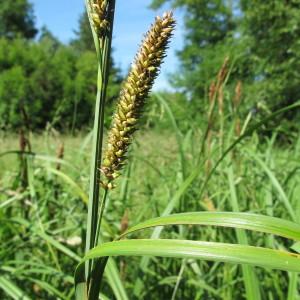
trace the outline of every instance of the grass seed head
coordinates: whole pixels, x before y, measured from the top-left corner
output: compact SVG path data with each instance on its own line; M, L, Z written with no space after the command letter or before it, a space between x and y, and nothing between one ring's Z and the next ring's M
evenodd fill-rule
M162 62L165 56L166 51L175 26L175 21L171 12L167 12L161 17L156 17L155 21L146 35L129 73L129 74L123 85L119 98L115 114L114 115L111 128L108 137L108 143L104 158L103 164L101 170L110 185L113 180L119 176L119 173L126 160L126 156L133 134L137 129L136 125L141 115L146 100L157 76L158 76ZM102 183L102 186L108 187L108 185Z
M24 130L22 129L20 129L19 134L19 143L20 151L22 152L26 151L27 141L26 137L25 136Z
M225 57L223 64L217 76L217 84L218 90L222 84L224 84L226 77L228 74L229 68L228 70L229 66L229 57L227 57L229 56Z
M89 3L89 13L91 17L93 24L94 29L98 36L99 40L103 38L104 37L106 32L109 27L108 16L108 1L106 0L90 0Z
M240 81L239 80L235 88L235 95L233 101L234 110L237 111L238 108L240 104L242 93L242 82Z

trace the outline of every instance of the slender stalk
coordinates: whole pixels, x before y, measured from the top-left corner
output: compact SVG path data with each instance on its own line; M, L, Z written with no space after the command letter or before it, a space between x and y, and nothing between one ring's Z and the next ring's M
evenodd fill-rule
M87 226L86 247L86 251L88 251L97 245L97 227L100 231L101 221L100 217L102 213L99 209L103 210L104 208L102 204L99 205L100 185L99 187L100 179L100 173L98 168L101 164L103 140L104 122L104 113L106 93L109 74L109 63L111 48L111 44L113 28L113 24L115 5L115 0L109 1L108 14L108 22L110 25L107 31L107 35L102 39L99 38L96 33L91 21L90 10L90 4L89 0L86 0L86 5L90 20L98 59L98 69L97 92L95 114L93 134L94 134L93 139L90 181ZM87 289L89 289L89 281L93 266L93 261L86 263L85 272L85 277L87 284Z
M98 72L97 93L95 115L94 126L93 133L94 131L91 165L89 198L88 209L87 231L86 242L86 251L87 251L94 247L97 224L97 220L99 196L100 189L99 186L100 175L97 168L99 161L101 161L101 152L103 140L103 115L102 111L104 111L104 99L101 99L102 91L103 87L102 74L103 73L99 65ZM91 269L90 262L86 266L86 278L88 278Z
M101 223L101 222L103 215L105 207L106 201L108 194L108 189L104 189L104 191L101 202L100 203L99 213L98 218L99 221L97 225L95 240L95 244L99 244L100 231Z
M153 85L154 81L158 74L170 39L175 25L175 21L171 12L156 18L154 23L146 35L129 73L127 78L124 83L122 88L116 110L108 136L108 140L107 147L101 169L106 178L101 183L104 188L104 196L100 206L97 226L98 238L101 227L100 228L108 190L114 187L113 180L118 177L126 159L126 154L131 143L134 131L139 120L146 100ZM102 257L101 259L95 260L91 270L88 287L88 299L93 300L98 299L103 274L107 259ZM104 44L104 48L103 53L104 57L109 54L110 48L108 45L110 41L106 40ZM105 69L108 61L104 59L103 68ZM113 17L109 22L113 23Z
M94 132L91 167L86 246L86 252L98 245L100 241L101 222L109 189L113 187L112 181L118 176L126 158L127 151L147 97L159 72L165 53L175 25L175 21L171 12L164 14L162 18L158 16L145 38L121 92L108 140L108 148L105 153L104 163L102 165L102 153L104 114L106 91L108 83L109 65L114 18L115 0L86 0L87 9L95 43L98 59L98 77L96 107L94 125ZM81 287L81 291L85 292L84 298L91 300L98 299L102 280L107 258L97 258L85 263L85 277L81 273L79 284L85 284L85 289ZM104 188L103 198L99 203L100 183ZM99 166L106 178L105 181L100 181Z

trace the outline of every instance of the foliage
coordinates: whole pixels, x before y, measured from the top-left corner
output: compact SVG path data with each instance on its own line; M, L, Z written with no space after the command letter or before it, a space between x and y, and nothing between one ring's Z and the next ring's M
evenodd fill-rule
M187 18L187 46L180 54L183 72L174 79L176 84L186 89L185 93L154 93L145 114L142 133L138 134L128 154L128 163L116 181L116 188L108 191L106 186L99 202L102 146L105 119L110 113L110 103L118 89L118 70L109 64L114 7L115 1L108 1L104 9L109 14L109 27L102 38L95 41L98 57L91 51L84 33L70 45L62 45L46 28L42 29L40 39L32 42L21 36L0 38L0 112L1 128L19 128L19 135L0 130L0 262L0 299L87 299L99 299L99 289L101 299L133 300L144 299L267 299L299 299L300 239L299 169L300 135L296 123L294 131L288 132L277 119L288 112L291 116L300 106L300 102L280 109L289 100L275 97L279 111L271 112L265 103L273 92L280 93L289 86L286 81L279 85L275 64L280 72L294 74L292 70L281 68L286 61L276 57L278 43L267 32L274 22L274 36L294 49L293 35L288 29L277 35L277 30L293 19L292 6L297 7L298 1L286 1L287 7L273 7L275 19L263 18L260 13L269 14L262 1L253 1L259 9L254 16L248 1L239 2L243 20L230 9L230 3L236 5L236 1L215 1L176 0L172 4L185 7L189 14ZM61 135L53 128L72 129L89 123L95 110L94 134ZM252 27L266 19L265 32L252 31ZM254 101L258 102L245 117L239 105L252 105ZM43 128L47 125L42 135L37 135L30 129ZM258 44L257 39L270 42L273 48ZM109 85L107 80L109 66L113 70ZM104 46L103 56L98 54L101 42ZM224 60L229 50L234 60ZM274 68L269 74L265 69L273 64ZM98 70L99 74L97 85L93 81ZM160 5L168 1L158 0L153 4ZM195 15L203 25L199 30ZM280 133L282 144L276 143ZM211 37L203 28L214 33ZM283 55L290 59L285 48ZM94 96L97 90L96 109ZM285 16L281 25L281 13ZM148 59L142 67L148 66Z
M86 50L95 51L95 48L89 20L86 12L83 12L79 19L79 29L75 32L77 37L72 42L75 48L82 51Z
M298 13L300 1L256 0L247 1L239 0L234 1L216 0L212 1L184 0L155 0L151 3L153 8L157 8L165 3L169 3L176 7L182 8L185 14L185 45L178 55L181 63L180 75L174 74L172 78L174 86L183 88L195 102L208 92L209 85L216 73L216 68L228 55L234 63L231 78L243 82L244 90L247 95L255 95L255 97L250 97L245 105L247 109L262 102L270 108L278 108L294 102L300 98L298 66L300 60L299 53L299 45L300 27Z
M197 177L185 188L174 129L169 126L162 130L158 120L156 124L157 131L147 130L139 135L132 152L129 169L119 181L116 190L111 193L104 220L109 224L103 230L103 241L110 242L127 228L146 220L146 226L162 224L170 218L169 225L161 233L162 238L188 239L229 243L237 243L236 231L208 226L176 226L176 215L153 220L148 219L161 216L170 203L174 203L173 212L204 211L199 215L207 216L206 222L216 224L237 224L239 228L253 228L259 224L267 232L282 231L284 236L293 236L281 225L291 218L282 200L285 194L298 219L300 215L299 196L299 171L297 159L300 147L299 134L290 145L279 147L274 144L276 130L271 138L266 137L261 142L255 132L230 154L208 183L203 198L200 194L200 189L207 175L205 167L196 167L201 139L199 133L205 128L186 113L186 121L175 119L181 132L188 126L193 130L184 134L181 141L185 150L184 164L189 171L197 170ZM20 293L32 299L43 298L74 299L72 280L73 269L84 252L83 243L87 208L80 191L87 194L89 171L88 164L91 142L86 146L87 137L51 136L44 135L34 136L32 142L36 154L28 171L33 174L31 186L25 190L13 190L11 178L15 178L18 168L17 157L13 153L0 156L1 187L0 198L0 239L3 246L0 252L1 268L0 297L7 300L8 281L15 286L9 292ZM130 299L171 299L173 295L181 299L245 299L245 287L242 269L237 265L191 259L150 258L146 267L142 269L141 258L116 258L116 268ZM289 275L285 272L255 267L255 274L259 281L262 298L287 299ZM249 245L270 247L286 251L293 245L292 241L279 237L246 231ZM232 211L232 187L237 195L239 211L281 217L280 221L274 220L271 228L254 216L243 217L243 213L219 214L217 218L208 218L220 211ZM56 150L59 140L65 140L65 152L61 172L75 183L76 189L67 179L52 172L57 163ZM107 273L102 291L109 299L127 299L120 296L116 279L110 281ZM213 165L220 155L218 127L215 123L210 160ZM2 150L17 149L16 137L1 138ZM229 119L226 125L226 141L232 138L234 122ZM156 120L169 118L165 109L158 104ZM153 231L142 231L134 233L135 238L148 239ZM160 245L149 243L162 253ZM24 217L24 208L29 208L29 215ZM190 220L181 222L192 223L190 214L185 214ZM202 113L198 112L199 118L207 119ZM228 173L233 166L233 179ZM264 167L258 163L258 159L264 162ZM268 259L261 259L262 263L268 263ZM233 216L240 217L235 222ZM296 229L294 236L300 235ZM134 244L134 252L139 248ZM175 196L178 202L172 202ZM294 299L298 297L296 289Z
M7 0L2 0L0 7L0 37L5 37L11 39L17 37L23 37L29 39L34 38L37 33L37 28L36 30L32 5L30 4L28 0L13 0L15 1Z
M81 32L76 41L73 45L63 45L47 28L43 27L38 41L29 41L16 34L13 39L6 37L0 38L0 97L1 101L0 108L0 128L5 129L16 129L21 127L25 124L21 113L23 109L28 112L30 128L36 130L44 128L48 125L65 130L72 130L90 125L94 108L96 84L93 79L97 72L96 59L93 48L93 43L90 32ZM114 67L111 59L111 69L107 99L107 115L110 116L112 111L112 103L118 95L121 81L120 70ZM1 10L9 4L1 4ZM86 21L86 16L81 19ZM79 47L82 43L85 46Z
M300 98L299 79L299 75L297 71L300 66L300 45L299 41L300 31L300 22L298 15L300 5L300 1L277 1L273 0L263 1L253 0L251 6L248 1L242 1L242 8L244 12L244 19L243 21L244 31L250 38L251 43L248 45L251 55L256 62L253 76L256 80L255 85L257 85L261 91L261 99L266 101L271 105L272 103L280 107L292 103Z

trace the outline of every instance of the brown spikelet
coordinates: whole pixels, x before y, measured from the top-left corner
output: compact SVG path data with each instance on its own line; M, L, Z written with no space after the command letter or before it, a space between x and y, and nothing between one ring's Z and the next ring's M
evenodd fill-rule
M239 105L241 100L242 92L242 82L240 81L239 80L235 88L235 96L233 102L234 110L237 111Z
M209 129L206 140L206 152L207 158L205 162L205 173L208 177L211 170L211 164L212 166L211 157L212 139L212 131L213 130Z
M240 136L241 132L241 120L240 120L238 112L240 103L241 102L242 92L242 82L240 81L239 80L235 88L235 95L233 101L233 107L235 114L235 132L237 136Z
M20 129L19 134L19 144L20 150L21 152L25 152L27 144L27 140L25 136L24 130L22 129Z
M222 117L224 113L224 90L222 86L221 86L218 91L218 107L219 115Z
M225 57L223 64L218 74L217 79L217 89L221 88L220 87L224 82L228 73L228 67L229 61L229 57Z
M210 85L209 90L209 100L211 104L214 100L214 99L216 92L216 85L214 80Z
M128 229L129 219L129 214L128 209L126 209L124 214L121 220L120 229L120 233L122 234Z
M108 1L106 0L89 0L89 13L91 17L93 24L93 26L97 34L99 39L101 39L104 37L105 33L109 26L108 17Z
M206 195L203 202L207 209L207 211L213 212L217 210L216 209L214 204L212 200L208 195Z
M239 118L237 118L235 124L235 130L236 136L240 136L241 134L241 122Z
M62 159L64 158L64 151L65 151L64 147L64 143L62 142L61 142L57 149L57 158L61 160ZM61 164L59 161L56 166L56 169L59 170L61 169Z
M102 173L106 176L108 183L102 183L102 186L112 188L111 181L118 176L126 158L126 154L138 121L143 109L145 101L153 85L154 81L158 74L175 25L175 21L171 12L167 12L161 17L157 17L153 25L146 35L125 82L121 91L109 134L107 149L104 156L103 164L101 169Z

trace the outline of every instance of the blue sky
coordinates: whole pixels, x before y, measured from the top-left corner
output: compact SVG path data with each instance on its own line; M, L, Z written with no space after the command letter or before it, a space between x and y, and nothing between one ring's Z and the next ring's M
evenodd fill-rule
M115 24L113 45L114 49L114 56L116 64L126 73L145 33L157 14L161 14L168 7L155 11L150 10L148 7L152 0L117 0L116 9ZM84 9L84 0L31 0L34 6L37 25L40 29L44 24L57 37L63 42L67 43L75 36L74 33L78 26L78 20L80 15ZM183 35L182 16L180 12L175 11L175 15L177 19L178 23L174 38L168 51L168 55L163 66L161 75L157 78L155 89L169 89L168 78L168 74L174 72L178 65L178 61L176 57L176 51L182 49L183 39Z

